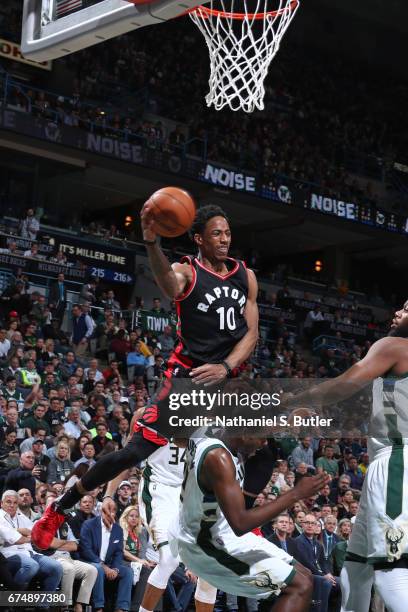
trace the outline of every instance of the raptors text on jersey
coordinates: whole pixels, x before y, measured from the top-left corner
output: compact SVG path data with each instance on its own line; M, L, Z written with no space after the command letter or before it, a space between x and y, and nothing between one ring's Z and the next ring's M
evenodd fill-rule
M192 271L192 281L180 298L176 300L178 316L178 333L186 354L195 362L208 363L217 363L225 359L248 330L244 314L246 304L248 296L248 276L245 264L241 261L229 258L225 261L229 272L225 275L221 275L207 268L196 258L185 257L180 261L190 264Z

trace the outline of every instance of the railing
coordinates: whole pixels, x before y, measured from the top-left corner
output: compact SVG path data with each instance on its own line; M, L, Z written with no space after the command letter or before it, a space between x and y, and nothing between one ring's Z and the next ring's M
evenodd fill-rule
M80 105L81 111L93 111L97 116L97 120L86 119L80 116L77 118L79 127L85 129L91 133L102 134L124 142L142 143L152 149L170 151L184 158L187 155L196 155L201 159L206 159L208 146L206 139L196 138L189 139L182 145L175 145L169 144L168 139L164 138L140 135L129 128L121 129L113 127L110 123L119 112L112 108L108 110L102 108L87 100L81 100ZM65 112L60 112L51 107L50 103L57 108L60 103L59 99L64 97L64 102L69 101L70 97L42 89L26 85L15 80L3 69L0 69L0 83L3 89L2 96L3 106L13 108L37 115L59 124L64 123ZM144 88L139 93L144 101L148 91ZM44 104L35 103L44 96ZM121 120L126 119L122 115Z
M312 349L313 353L318 353L324 350L330 349L336 351L344 351L345 349L350 350L353 346L356 343L352 340L325 335L321 335L314 339L312 345ZM339 356L335 355L336 359Z
M107 132L110 136L128 142L134 139L150 141L131 130L114 128L109 123L111 119L117 115L121 115L122 120L129 117L129 113L124 113L120 107L113 108L114 98L110 108L104 108L86 99L80 99L81 110L91 110L99 115L97 120L89 120L79 119L80 126L93 133ZM17 92L25 99L27 106L27 112L35 112L58 123L62 122L61 114L53 108L44 108L32 102L27 92L32 92L43 95L57 107L59 98L63 97L66 102L71 96L61 96L61 94L26 85L15 80L3 70L6 76L3 80L3 104L13 106L13 93ZM381 181L385 180L385 169L386 165L383 159L377 156L369 155L350 149L344 150L340 142L335 154L339 164L343 165L350 172ZM125 94L126 99L132 100L133 111L139 108L142 112L147 109L151 97L148 87L133 92L129 91ZM195 154L202 160L207 160L208 140L206 136L204 139L196 138L189 140L182 146L172 147L178 150L179 154L186 155L190 154L190 150L194 143L199 143L199 152ZM168 147L167 141L156 137L154 144L159 150Z

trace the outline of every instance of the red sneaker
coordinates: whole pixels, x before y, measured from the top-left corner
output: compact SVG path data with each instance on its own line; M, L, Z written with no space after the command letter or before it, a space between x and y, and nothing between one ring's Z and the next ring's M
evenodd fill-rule
M34 523L31 534L31 540L36 547L42 550L46 550L50 547L51 543L59 528L64 522L66 518L64 514L55 509L55 504L53 503L48 506L40 519Z

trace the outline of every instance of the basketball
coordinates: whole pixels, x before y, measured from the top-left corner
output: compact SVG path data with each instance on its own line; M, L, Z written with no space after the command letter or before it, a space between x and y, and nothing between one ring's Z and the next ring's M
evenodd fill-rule
M194 220L196 212L196 208L195 203L191 195L186 191L180 188L174 187L165 187L153 193L148 202L154 205L152 211L154 216L153 231L159 235L165 237L176 237L185 233L191 226Z

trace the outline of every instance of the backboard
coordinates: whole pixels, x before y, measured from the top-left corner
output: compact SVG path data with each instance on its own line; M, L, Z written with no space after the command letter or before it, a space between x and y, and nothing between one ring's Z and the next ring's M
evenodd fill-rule
M52 60L99 43L141 27L160 23L180 15L200 4L200 0L24 0L23 24L21 50L25 58L37 61Z

